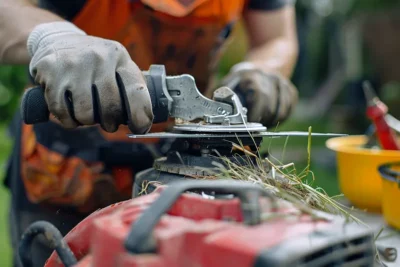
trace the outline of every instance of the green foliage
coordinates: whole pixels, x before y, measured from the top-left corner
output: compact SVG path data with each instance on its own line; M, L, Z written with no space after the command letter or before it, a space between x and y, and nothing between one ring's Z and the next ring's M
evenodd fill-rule
M9 239L10 233L8 226L8 212L10 197L9 199L10 194L6 188L2 186L0 186L0 241L0 256L1 254L0 262L0 266L11 266L11 258L12 252ZM9 138L7 138L5 126L0 124L0 183L2 183L4 175L6 162L8 156L11 150L11 143Z
M26 84L28 75L27 68L23 66L0 66L0 123L4 123L10 119L18 107L20 97L22 93L23 89Z
M400 2L397 0L297 0L297 11L301 13L298 14L301 15L310 11L314 12L322 17L335 16L352 16L356 13L370 11L388 10L396 7L400 7Z
M6 125L16 111L19 105L20 96L27 81L27 68L22 66L0 66L0 181L2 184L6 165L7 159L11 150L12 142L6 135ZM10 194L6 187L0 186L0 247L1 255L0 266L12 266L12 250L10 244L10 232L8 226L8 214Z
M395 7L399 7L400 5L399 1L397 0L353 0L353 5L351 9L351 11L358 11L358 10L362 11L367 10L372 10L389 9Z

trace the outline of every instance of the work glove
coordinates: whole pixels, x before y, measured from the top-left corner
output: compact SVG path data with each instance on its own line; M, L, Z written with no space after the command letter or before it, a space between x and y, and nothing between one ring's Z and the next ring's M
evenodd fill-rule
M298 100L298 92L294 85L287 79L278 73L266 72L258 68L253 64L245 62L235 65L228 74L222 81L222 86L230 87L238 96L244 106L248 111L247 115L249 122L256 122L261 123L267 127L275 126L279 123L283 122L288 118L292 111Z
M31 58L29 68L32 78L45 89L45 97L50 112L66 128L75 128L82 125L92 125L99 123L106 132L115 132L121 124L126 124L133 133L147 133L152 125L153 116L150 96L143 74L136 64L132 61L127 51L120 43L88 35L69 22L53 22L36 26L29 36L27 45Z

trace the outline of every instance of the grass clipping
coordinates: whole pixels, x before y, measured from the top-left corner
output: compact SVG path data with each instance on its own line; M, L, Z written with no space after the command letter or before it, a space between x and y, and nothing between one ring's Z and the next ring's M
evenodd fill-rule
M242 151L245 155L240 157L247 162L247 166L237 164L225 157L220 157L224 164L215 162L216 170L208 172L214 179L231 179L251 182L260 185L277 196L293 204L301 210L304 211L316 210L325 212L331 214L339 215L345 218L349 221L354 221L363 224L365 224L350 213L351 209L336 201L339 196L330 197L322 188L314 188L307 182L307 178L310 174L314 181L314 175L310 169L311 155L311 126L309 132L307 150L308 157L307 160L307 166L300 172L297 171L294 163L284 164L275 159L271 160L267 158L261 158L258 150L255 155L253 152L247 151L241 143L233 145L235 149ZM286 140L284 148L285 151L288 138ZM203 177L192 177L200 179ZM206 179L210 179L209 175Z

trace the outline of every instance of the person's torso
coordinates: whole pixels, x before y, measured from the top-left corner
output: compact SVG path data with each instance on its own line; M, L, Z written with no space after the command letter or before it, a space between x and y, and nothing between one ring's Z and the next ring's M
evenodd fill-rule
M194 76L200 90L204 91L207 87L210 76L214 71L219 58L221 49L227 38L234 23L240 19L246 0L116 0L79 0L71 1L49 0L40 0L40 5L72 21L88 34L121 42L128 50L132 59L141 69L146 70L152 64L165 64L168 75L190 74Z

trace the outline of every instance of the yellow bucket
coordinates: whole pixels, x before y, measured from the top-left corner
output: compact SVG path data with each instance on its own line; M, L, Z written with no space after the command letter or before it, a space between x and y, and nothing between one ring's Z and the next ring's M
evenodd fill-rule
M383 186L382 195L382 205L383 215L387 224L395 228L400 229L400 206L397 204L400 198L400 163L389 163L383 165L379 167L379 171L382 177Z
M382 180L378 170L379 166L388 162L400 161L400 151L383 150L364 148L362 147L367 144L368 138L362 134L361 136L349 136L332 138L327 140L326 144L328 148L336 152L337 156L337 164L340 189L344 195L355 207L371 212L381 212L382 190Z

